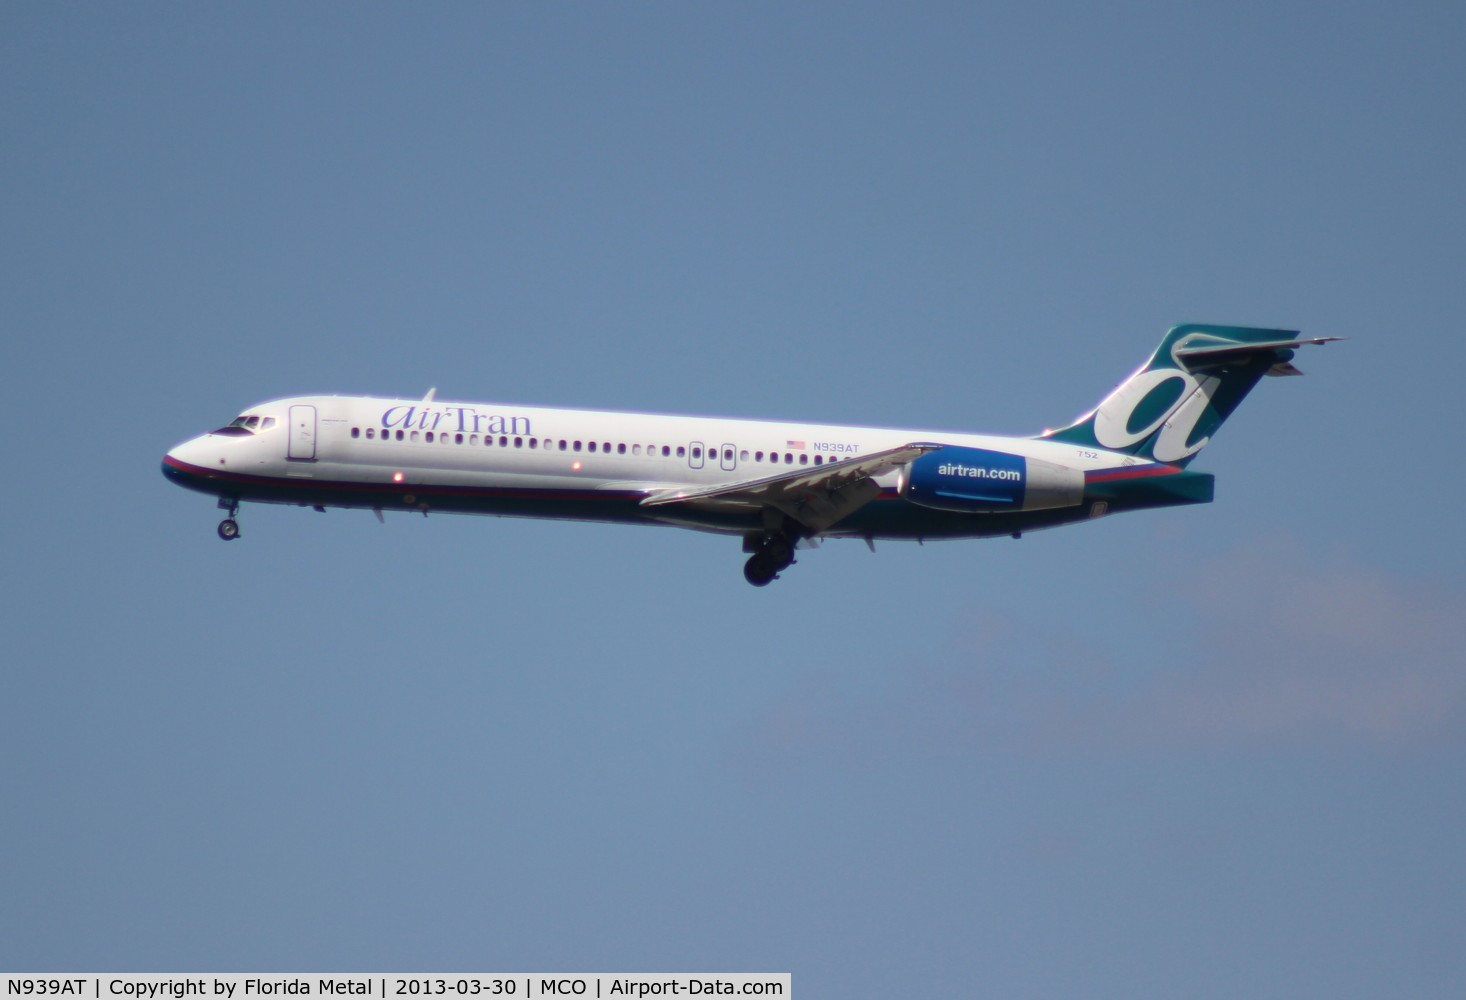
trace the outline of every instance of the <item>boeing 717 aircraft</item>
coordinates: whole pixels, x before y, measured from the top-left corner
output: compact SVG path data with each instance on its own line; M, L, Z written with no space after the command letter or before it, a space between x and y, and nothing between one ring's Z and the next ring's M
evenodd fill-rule
M217 527L222 540L239 538L238 508L245 501L372 510L483 514L674 526L741 537L748 583L764 587L795 561L795 549L838 538L927 540L1005 536L1135 510L1212 501L1213 477L1188 466L1261 377L1302 374L1291 363L1296 348L1340 338L1300 339L1296 331L1192 324L1173 327L1145 364L1071 426L1023 437L439 401L431 390L423 399L324 396L288 397L251 407L226 426L185 442L165 454L162 474L181 486L215 496L228 515Z

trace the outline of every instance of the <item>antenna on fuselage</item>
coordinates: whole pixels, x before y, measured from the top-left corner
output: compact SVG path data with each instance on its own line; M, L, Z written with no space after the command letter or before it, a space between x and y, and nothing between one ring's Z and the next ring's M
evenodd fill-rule
M431 402L435 399L436 387L433 387L428 390L422 401L425 402Z

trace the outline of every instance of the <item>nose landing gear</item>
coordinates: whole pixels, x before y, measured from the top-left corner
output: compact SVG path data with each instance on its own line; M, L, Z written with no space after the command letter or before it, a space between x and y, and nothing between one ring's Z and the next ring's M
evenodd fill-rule
M237 539L240 534L239 524L235 519L239 504L237 500L226 498L220 498L217 507L227 510L229 516L220 522L217 528L217 533L222 540L229 541Z

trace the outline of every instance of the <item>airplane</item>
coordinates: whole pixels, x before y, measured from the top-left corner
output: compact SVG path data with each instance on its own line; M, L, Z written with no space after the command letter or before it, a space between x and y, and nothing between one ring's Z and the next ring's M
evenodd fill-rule
M238 509L243 502L368 509L382 521L384 511L478 514L672 526L742 537L747 582L764 587L795 562L795 552L833 538L918 540L1011 536L1127 511L1212 502L1213 476L1188 466L1261 377L1302 375L1291 363L1297 348L1341 338L1300 339L1297 331L1187 323L1171 329L1148 360L1089 412L1065 427L1026 437L442 401L431 390L421 399L332 396L286 397L251 407L227 425L177 445L162 459L162 474L177 485L215 496L227 515L217 528L222 540L239 539Z

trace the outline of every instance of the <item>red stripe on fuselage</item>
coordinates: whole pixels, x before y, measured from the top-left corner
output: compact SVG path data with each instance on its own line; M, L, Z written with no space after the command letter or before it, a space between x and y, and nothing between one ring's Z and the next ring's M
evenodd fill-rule
M1085 472L1085 484L1178 474L1184 471L1180 466L1164 464L1154 464L1130 467Z

